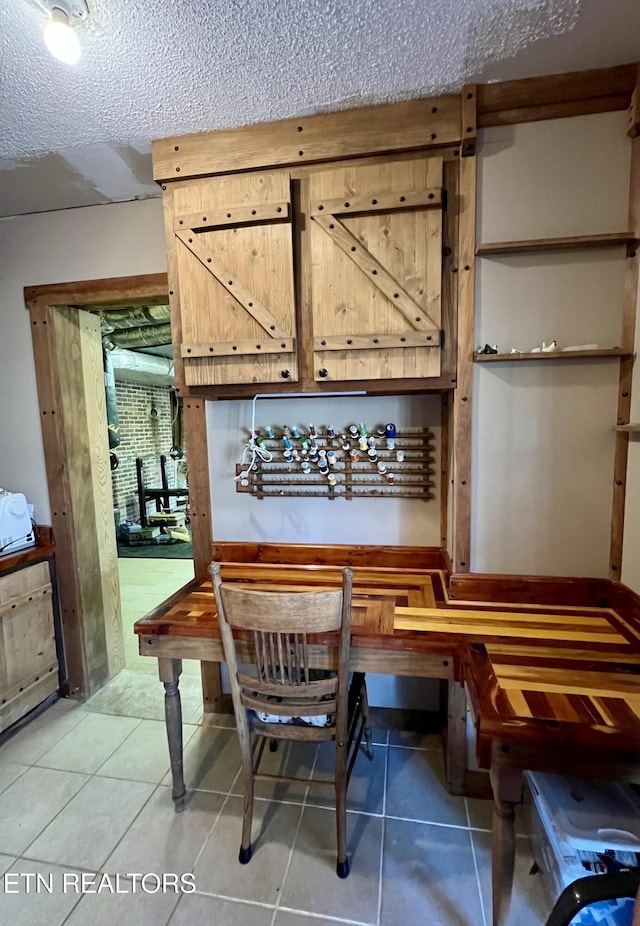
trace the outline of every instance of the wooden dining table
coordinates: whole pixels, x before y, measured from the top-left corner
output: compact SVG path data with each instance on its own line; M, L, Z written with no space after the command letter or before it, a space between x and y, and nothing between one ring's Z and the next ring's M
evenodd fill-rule
M468 695L477 732L477 755L480 768L489 769L494 801L492 856L494 926L501 926L506 917L512 887L514 859L514 808L522 797L522 771L527 768L625 780L640 780L640 621L609 607L457 601L449 596L446 571L438 569L355 567L353 588L351 667L355 671L440 679L448 684L445 751L448 789L457 794L463 791L466 767L466 716ZM140 654L158 659L160 679L165 687L165 712L172 773L172 795L178 812L185 804L179 675L184 658L216 663L224 660L211 583L209 579L191 582L161 606L135 624ZM222 581L281 591L334 588L341 584L341 567L330 565L228 562L222 564ZM337 641L330 634L310 641L310 663L316 668L336 668ZM242 643L240 657L252 660L251 642Z

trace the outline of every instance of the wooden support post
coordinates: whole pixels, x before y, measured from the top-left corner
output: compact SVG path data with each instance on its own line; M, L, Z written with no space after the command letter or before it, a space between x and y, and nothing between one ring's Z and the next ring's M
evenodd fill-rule
M167 260L169 302L171 313L171 330L173 349L174 375L176 395L186 396L184 365L181 353L181 346L183 341L178 280L176 243L174 228L174 198L172 185L162 184L163 195L162 195L165 231L165 244Z
M627 355L621 358L618 395L617 425L628 424L630 419L636 321L640 291L639 253L636 243L631 243L627 249L627 253L622 321L621 346ZM629 432L617 431L615 438L615 449L610 548L609 577L617 581L621 581ZM637 237L640 233L640 135L633 135L632 144L628 222L628 231ZM640 67L639 76L634 95L636 102L640 96Z
M457 270L458 318L457 388L454 395L453 408L454 459L453 464L453 572L468 572L470 568L471 471L472 418L471 414L473 374L474 300L474 277L476 190L476 156L461 158L460 169L458 258Z
M205 579L211 558L212 529L211 524L211 504L209 478L209 466L205 400L186 397L183 403L184 426L187 457L189 468L189 509L191 524L195 577ZM203 708L206 713L232 713L231 699L223 697L219 663L201 662L201 673L203 692Z
M475 155L476 150L477 122L477 87L474 83L463 86L461 97L461 155L463 158Z

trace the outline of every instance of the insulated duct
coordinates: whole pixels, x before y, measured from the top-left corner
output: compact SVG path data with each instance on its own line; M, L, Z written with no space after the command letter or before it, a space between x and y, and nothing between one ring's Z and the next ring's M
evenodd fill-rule
M149 324L143 327L130 328L112 331L103 337L105 346L109 347L111 343L118 347L128 348L149 347L171 344L171 328L170 323L164 324Z
M174 369L172 360L150 354L146 354L128 350L124 350L116 347L109 352L112 360L115 379L119 381L125 380L149 384L174 386Z
M154 305L150 306L140 306L124 307L100 312L102 333L109 333L115 330L153 325L159 325L170 322L170 307L166 305Z

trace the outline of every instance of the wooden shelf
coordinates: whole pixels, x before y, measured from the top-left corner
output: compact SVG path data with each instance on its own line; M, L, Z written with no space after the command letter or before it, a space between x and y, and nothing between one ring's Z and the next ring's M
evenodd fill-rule
M474 354L474 362L506 362L564 360L599 358L629 356L622 348L614 347L615 348L587 350L542 352L511 354Z
M635 433L640 432L640 423L628 423L630 424L618 425L614 426L613 430L618 432Z
M565 250L574 250L613 247L637 243L638 239L627 232L621 232L599 235L579 236L533 239L517 241L493 242L478 245L476 249L476 256L485 256L534 252L549 252Z

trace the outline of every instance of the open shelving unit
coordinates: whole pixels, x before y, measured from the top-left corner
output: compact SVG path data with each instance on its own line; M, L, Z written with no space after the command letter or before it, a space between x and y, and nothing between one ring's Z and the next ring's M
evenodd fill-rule
M638 239L628 232L580 236L550 237L546 238L483 243L477 246L476 253L478 257L537 252L547 252L629 246L633 247L638 244Z
M474 354L474 362L506 362L568 360L582 359L617 358L629 356L622 348L614 347L613 348L569 351L558 350L550 352L518 353Z

